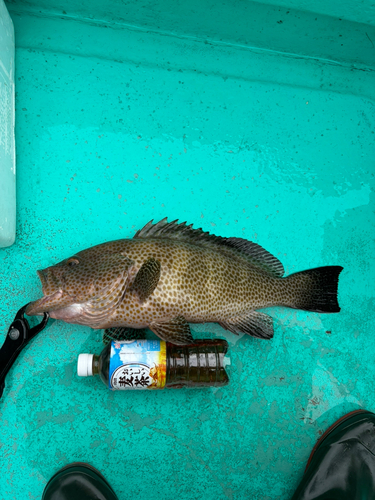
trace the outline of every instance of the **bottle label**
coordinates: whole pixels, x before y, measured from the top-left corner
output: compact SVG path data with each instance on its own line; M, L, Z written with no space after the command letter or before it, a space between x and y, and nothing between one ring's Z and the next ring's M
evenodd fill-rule
M129 341L112 341L109 370L109 389L114 390L145 389L161 389L165 386L166 380L166 342L158 340L131 340Z

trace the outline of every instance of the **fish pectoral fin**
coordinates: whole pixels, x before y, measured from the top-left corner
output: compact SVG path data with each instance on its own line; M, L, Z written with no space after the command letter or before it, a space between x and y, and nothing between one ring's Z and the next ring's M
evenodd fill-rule
M153 292L158 284L160 278L161 270L161 266L159 261L153 258L150 258L142 265L135 277L132 287L133 290L135 290L141 303L143 303Z
M194 341L193 337L192 337L189 325L186 320L182 317L177 317L167 322L161 323L155 322L148 326L154 333L162 339L168 342L179 345L184 345L193 343Z
M274 333L273 330L273 319L269 315L255 311L250 312L240 316L228 319L219 323L223 328L236 334L241 333L245 333L255 337L268 340L272 338Z
M106 329L103 333L103 342L105 345L109 343L114 340L119 341L145 339L145 329L138 329L123 327L115 327Z

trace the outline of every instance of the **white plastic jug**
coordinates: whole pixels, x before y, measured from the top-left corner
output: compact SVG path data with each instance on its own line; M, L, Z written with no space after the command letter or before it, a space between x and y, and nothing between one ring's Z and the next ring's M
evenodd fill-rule
M15 117L14 94L14 63L15 59L14 30L12 21L6 8L3 0L0 0L0 247L4 247L12 245L15 239L16 217L16 195L15 172L15 146L14 129Z

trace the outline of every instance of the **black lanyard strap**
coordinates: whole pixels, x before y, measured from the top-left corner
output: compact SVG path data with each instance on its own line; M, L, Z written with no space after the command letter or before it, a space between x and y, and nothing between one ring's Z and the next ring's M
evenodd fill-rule
M40 332L45 328L49 319L49 314L45 312L41 323L31 328L30 327L24 315L26 309L29 304L25 304L17 313L14 320L10 326L4 343L0 350L0 399L2 395L5 385L5 378L23 348Z

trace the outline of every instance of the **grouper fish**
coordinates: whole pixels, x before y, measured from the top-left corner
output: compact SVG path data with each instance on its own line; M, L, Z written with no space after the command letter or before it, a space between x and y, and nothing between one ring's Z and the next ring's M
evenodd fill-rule
M189 323L218 323L221 327L234 333L244 333L263 339L273 338L273 321L270 316L256 310L274 306L281 306L323 313L339 312L337 293L339 275L343 268L339 266L327 266L295 273L285 277L282 263L259 245L244 239L233 237L227 238L215 236L176 220L168 223L166 218L157 223L151 221L138 231L132 239L122 239L101 244L87 249L53 266L38 272L44 296L29 305L26 311L27 315L40 315L47 311L52 318L89 326L95 329L106 329L116 327L135 329L149 328L162 339L175 344L188 344L193 342Z

